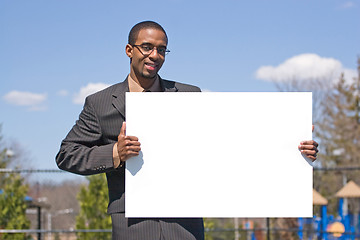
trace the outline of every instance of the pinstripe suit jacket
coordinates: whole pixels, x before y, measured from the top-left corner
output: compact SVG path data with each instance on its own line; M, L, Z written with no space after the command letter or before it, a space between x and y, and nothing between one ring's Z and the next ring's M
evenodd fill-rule
M124 167L114 170L112 152L113 154L113 146L117 140L123 121L125 121L125 93L129 91L127 78L125 81L111 86L105 89L87 97L82 111L76 123L61 144L60 150L56 157L56 161L59 168L73 173L84 175L88 175L100 173L106 173L109 193L109 197L108 214L124 213L125 209L125 171ZM171 219L170 225L178 224L180 228L174 231L184 230L197 237L188 239L203 239L203 229L200 229L201 234L197 233L199 229L192 229L192 226L202 226L202 219ZM166 80L159 78L163 91L168 92L197 92L201 90L197 87ZM171 229L166 229L166 224L160 230L164 233L169 232L170 236L165 239L187 239L182 237L176 238L171 231ZM138 229L140 235L144 236L142 230ZM166 223L166 219L163 219L162 223ZM133 235L134 239L141 239ZM156 239L151 237L149 235L149 239ZM129 237L123 239L133 239ZM159 224L159 222L150 221ZM180 226L187 226L182 228Z

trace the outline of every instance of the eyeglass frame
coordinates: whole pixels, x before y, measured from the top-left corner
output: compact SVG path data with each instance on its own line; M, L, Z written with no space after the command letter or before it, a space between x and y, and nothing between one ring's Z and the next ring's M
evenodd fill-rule
M135 45L130 45L137 48L144 57L146 57L150 55L151 55L155 48L156 48L157 51L159 55L164 56L166 55L171 51L165 47L165 51L164 54L159 53L158 49L159 48L150 44L143 44L137 45L133 44ZM149 53L144 54L142 50L143 50L142 48L146 46L152 46L152 48Z

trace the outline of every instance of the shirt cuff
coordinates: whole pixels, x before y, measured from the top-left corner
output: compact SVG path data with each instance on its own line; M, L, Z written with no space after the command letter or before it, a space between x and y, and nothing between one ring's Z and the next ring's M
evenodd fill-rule
M115 169L119 167L121 164L121 162L117 147L118 143L117 145L117 142L116 142L113 147L113 161L114 167Z

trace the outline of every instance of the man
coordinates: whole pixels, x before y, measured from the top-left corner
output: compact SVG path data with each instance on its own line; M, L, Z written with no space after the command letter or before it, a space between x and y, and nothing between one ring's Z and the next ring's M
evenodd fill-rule
M198 218L165 218L147 219L125 218L124 207L125 194L124 179L125 172L124 163L130 158L139 154L141 148L139 140L136 136L127 136L125 120L125 92L159 91L172 92L200 92L200 88L162 79L157 74L165 60L168 40L165 30L157 23L149 21L136 24L131 30L125 52L130 59L130 73L124 82L118 83L88 97L77 122L62 143L60 150L56 157L56 161L60 169L79 174L86 175L106 172L109 192L109 202L108 211L112 219L113 239L141 240L148 239L167 239L171 240L182 239L204 239L204 229L202 219ZM298 148L312 160L316 160L317 143L311 140L302 142Z

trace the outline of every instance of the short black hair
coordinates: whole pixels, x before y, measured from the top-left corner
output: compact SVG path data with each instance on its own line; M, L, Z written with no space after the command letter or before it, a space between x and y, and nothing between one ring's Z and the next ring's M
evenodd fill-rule
M168 42L168 38L166 33L162 26L159 24L153 21L144 21L139 23L138 23L132 27L132 28L129 33L128 40L128 44L133 45L134 45L137 39L140 30L147 29L154 29L162 31L165 34L166 38L166 42Z

